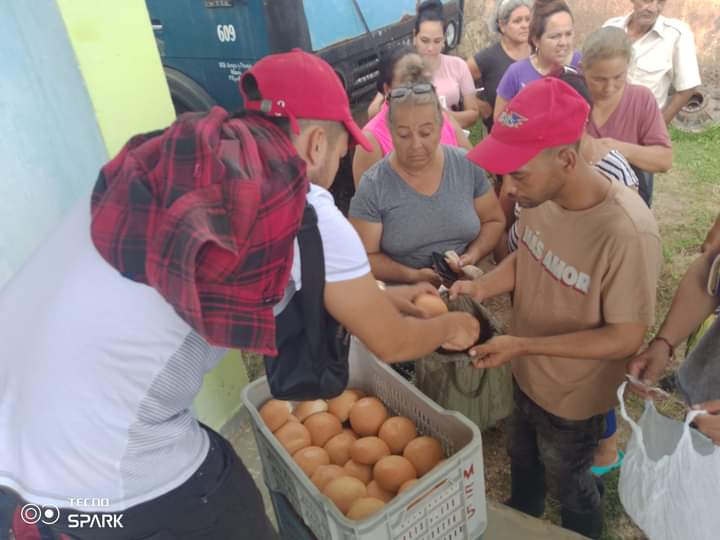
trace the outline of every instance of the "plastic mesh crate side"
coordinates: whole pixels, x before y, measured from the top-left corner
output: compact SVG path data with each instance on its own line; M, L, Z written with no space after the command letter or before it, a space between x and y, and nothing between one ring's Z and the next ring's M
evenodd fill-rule
M268 469L266 476L288 500L297 513L320 540L426 540L440 538L469 540L477 538L484 529L486 523L481 436L476 426L457 413L443 409L385 365L376 360L367 350L359 350L355 343L355 354L351 348L349 387L360 388L384 401L390 411L408 417L416 423L419 432L439 439L448 458L438 469L429 473L413 488L406 493L410 497L401 505L390 503L386 509L360 523L350 522L323 496L299 470L261 420L257 409L271 396L264 377L250 384L243 392L243 400L250 415L264 470ZM430 525L431 515L444 503L458 508L455 514L445 516L445 521L435 519ZM473 474L465 477L466 470L472 470Z

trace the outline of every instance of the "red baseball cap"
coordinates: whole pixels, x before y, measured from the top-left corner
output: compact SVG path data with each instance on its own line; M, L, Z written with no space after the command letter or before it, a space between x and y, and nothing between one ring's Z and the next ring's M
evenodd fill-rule
M327 62L315 55L296 48L289 52L270 55L263 58L244 73L239 82L240 91L244 99L245 109L263 112L268 115L289 118L294 133L299 134L298 118L342 122L350 135L350 142L358 144L369 153L374 149L352 117L346 92L339 77ZM262 99L252 100L248 98L248 89L257 89Z
M529 84L518 93L506 106L504 110L494 123L491 133L467 154L468 159L495 174L505 174L518 170L544 149L574 143L580 139L585 129L590 109L587 101L569 85L556 77L546 77Z

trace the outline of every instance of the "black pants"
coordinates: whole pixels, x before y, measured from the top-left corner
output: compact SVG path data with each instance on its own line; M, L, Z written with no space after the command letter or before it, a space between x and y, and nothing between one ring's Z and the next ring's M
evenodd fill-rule
M103 528L81 529L69 527L68 514L79 513L75 510L60 509L61 518L53 527L54 531L66 534L71 538L81 540L229 540L241 539L262 540L276 540L277 536L265 513L262 497L252 478L230 444L218 434L206 428L210 439L210 450L205 460L195 473L184 483L175 489L157 498L122 511L122 528Z
M639 194L649 208L651 207L653 195L654 181L654 174L646 171L637 167L633 166L633 169L638 177L639 183Z
M532 507L534 503L543 504L546 489L567 510L578 513L593 512L601 507L601 498L598 486L591 472L591 467L595 450L605 430L605 415L598 415L585 420L567 420L551 414L536 404L515 385L515 409L512 417L509 450L513 474L524 474L527 478L513 478L513 491L528 490L524 493L513 493L513 498L528 500Z

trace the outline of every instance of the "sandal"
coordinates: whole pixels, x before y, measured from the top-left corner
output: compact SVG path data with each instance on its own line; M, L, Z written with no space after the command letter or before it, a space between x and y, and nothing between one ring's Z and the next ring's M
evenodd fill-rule
M617 458L615 462L609 465L605 466L592 466L591 469L592 474L599 477L604 475L612 471L620 468L623 462L624 454L622 450L619 450Z

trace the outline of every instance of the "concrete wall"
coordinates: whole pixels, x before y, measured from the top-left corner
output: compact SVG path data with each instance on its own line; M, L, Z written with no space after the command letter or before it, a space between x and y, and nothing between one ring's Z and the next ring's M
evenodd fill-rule
M720 0L668 0L663 15L680 19L690 26L694 34L704 86L720 86ZM567 0L575 16L577 34L576 47L580 48L585 37L609 18L629 13L633 9L630 0L608 0L601 2L594 0ZM495 6L495 0L465 0L465 13L466 23L462 42L458 52L465 57L475 53L491 42L486 22Z
M0 80L0 157L4 167L0 193L0 287L19 269L26 258L35 250L73 202L89 194L101 166L134 134L164 127L173 122L174 113L144 0L5 0L0 18L0 50L4 51L3 74ZM240 391L248 380L238 354L230 355L208 376L194 407L201 420L218 430L240 409Z
M95 119L92 106L59 10L54 0L5 0L0 18L0 48L3 52L3 74L0 78L0 161L4 165L0 185L0 287L10 278L58 222L66 209L81 195L88 193L95 180L99 167L108 157Z

